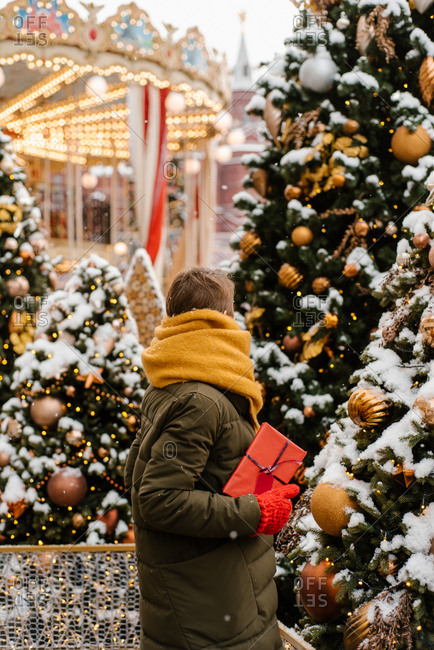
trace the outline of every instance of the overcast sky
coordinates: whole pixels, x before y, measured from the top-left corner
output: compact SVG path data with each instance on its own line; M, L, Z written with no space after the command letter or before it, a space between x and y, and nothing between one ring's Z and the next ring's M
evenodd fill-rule
M227 53L229 65L233 66L236 59L240 37L240 23L238 15L241 10L248 11L245 26L245 34L248 53L252 66L256 66L262 61L270 61L276 52L282 52L284 40L290 34L294 15L298 12L290 0L237 0L219 0L215 3L208 0L135 0L138 6L147 11L155 27L164 34L161 23L168 22L180 28L176 35L180 37L184 34L187 27L197 26L205 37L207 44ZM95 0L95 4L105 6L98 15L101 19L115 13L117 7L122 4L128 4L128 0ZM66 0L68 5L82 15L86 15L78 0ZM0 7L5 6L4 0L0 0Z

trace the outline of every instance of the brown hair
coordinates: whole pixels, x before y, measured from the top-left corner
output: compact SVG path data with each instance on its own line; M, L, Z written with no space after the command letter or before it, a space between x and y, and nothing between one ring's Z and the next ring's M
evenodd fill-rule
M234 284L227 274L222 270L196 266L184 271L179 272L169 288L166 300L166 310L168 317L173 316L196 309L211 309L223 313L227 311L228 315L233 316Z

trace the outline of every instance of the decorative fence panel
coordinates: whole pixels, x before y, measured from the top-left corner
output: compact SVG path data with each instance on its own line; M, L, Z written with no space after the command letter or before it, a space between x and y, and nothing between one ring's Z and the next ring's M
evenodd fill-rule
M13 650L139 650L140 627L139 622L139 595L134 544L88 546L84 545L28 546L0 546L0 648ZM292 635L290 630L280 624L283 648L302 650L312 647Z

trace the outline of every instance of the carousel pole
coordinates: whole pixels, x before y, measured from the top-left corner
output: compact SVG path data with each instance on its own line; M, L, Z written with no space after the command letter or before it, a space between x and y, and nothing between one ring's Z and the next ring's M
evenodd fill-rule
M50 160L47 155L44 159L43 167L44 189L43 212L43 218L44 226L47 231L50 237L51 235L50 213L51 201L51 169Z
M75 255L76 251L75 250L74 213L74 171L72 161L72 154L71 150L72 140L72 133L70 127L66 127L65 132L66 140L68 144L66 170L66 206L67 228L68 249L69 255ZM69 100L72 101L71 87L69 85L67 95Z
M75 170L75 233L76 245L80 250L80 254L83 247L83 202L82 173L82 166L79 162L79 145L78 130L75 126L75 151L76 157ZM77 107L75 111L78 118L78 88L76 88L76 105Z
M112 161L113 173L110 180L110 242L112 253L114 246L118 240L119 234L119 226L118 222L119 218L118 211L119 213L119 194L118 179L117 160L115 156L113 156Z

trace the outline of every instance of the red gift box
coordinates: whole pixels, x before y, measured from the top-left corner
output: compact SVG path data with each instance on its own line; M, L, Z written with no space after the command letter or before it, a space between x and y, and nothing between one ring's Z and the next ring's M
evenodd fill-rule
M267 423L263 423L257 433L237 467L223 488L225 494L235 497L250 493L259 494L268 490L279 487L288 483L307 453Z

